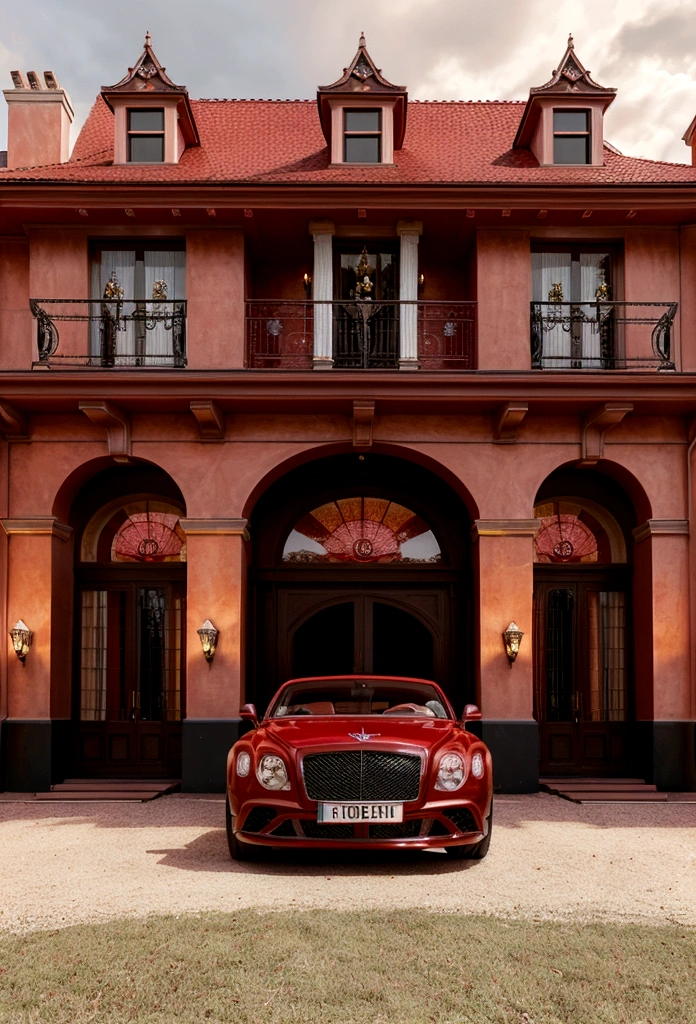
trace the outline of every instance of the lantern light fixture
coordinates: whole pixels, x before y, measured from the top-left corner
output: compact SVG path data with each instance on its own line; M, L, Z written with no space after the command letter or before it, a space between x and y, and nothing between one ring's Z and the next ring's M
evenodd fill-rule
M22 619L19 619L14 628L9 632L15 652L24 667L26 657L31 647L32 643L33 633Z
M511 668L519 653L521 641L524 634L519 628L514 621L511 621L508 627L502 634L506 654Z
M311 274L305 273L303 277L303 282L306 294L307 299L311 299L312 285L312 279Z
M202 627L197 630L198 635L200 639L203 652L206 661L210 664L214 657L219 633L210 620L206 619Z

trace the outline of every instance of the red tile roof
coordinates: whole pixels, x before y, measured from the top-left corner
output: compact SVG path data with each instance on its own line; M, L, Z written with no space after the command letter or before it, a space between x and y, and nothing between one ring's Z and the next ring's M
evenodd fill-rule
M395 166L329 166L329 156L314 101L246 100L191 100L202 146L186 150L177 165L113 165L113 115L99 96L89 114L67 163L22 170L0 171L0 180L47 182L131 183L360 184L460 184L589 185L687 183L696 181L696 167L624 156L604 147L604 167L539 167L531 152L511 149L524 107L523 101L468 102L410 101L404 147L395 153Z

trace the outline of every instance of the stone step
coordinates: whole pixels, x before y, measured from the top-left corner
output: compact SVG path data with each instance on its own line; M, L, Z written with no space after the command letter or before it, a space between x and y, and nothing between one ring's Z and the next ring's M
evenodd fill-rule
M601 791L594 790L580 791L570 791L558 789L555 795L573 802L579 803L632 802L667 802L668 798L667 793L647 790L643 792Z
M121 791L109 789L99 790L98 789L86 790L52 791L35 794L35 801L67 802L80 801L124 801L143 802L155 799L161 795L159 791L145 790L125 790Z
M51 786L51 792L100 791L111 791L128 792L133 791L163 793L172 792L179 788L180 783L176 782L167 783L144 781L120 781L114 782L110 780L82 780L73 782L66 782Z

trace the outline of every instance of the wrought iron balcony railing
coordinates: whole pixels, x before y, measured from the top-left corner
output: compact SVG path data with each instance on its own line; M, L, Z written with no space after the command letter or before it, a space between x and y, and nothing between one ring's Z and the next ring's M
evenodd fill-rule
M78 365L103 368L126 367L186 367L186 300L30 299L30 306L37 325L38 366Z
M247 365L251 368L270 369L311 369L315 354L330 356L336 369L397 369L400 362L403 338L409 331L415 335L418 365L424 370L472 370L475 366L476 324L476 302L414 301L341 301L249 300L246 304ZM322 319L328 326L330 351L319 353L315 349Z
M531 302L531 364L533 369L676 370L671 353L672 331L678 303L601 301L588 302Z

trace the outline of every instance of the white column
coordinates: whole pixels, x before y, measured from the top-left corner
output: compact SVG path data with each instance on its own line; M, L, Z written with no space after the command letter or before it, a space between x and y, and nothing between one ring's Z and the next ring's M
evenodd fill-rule
M309 230L314 240L313 297L314 301L314 345L313 366L315 370L333 368L332 352L333 322L332 310L333 290L333 248L332 241L335 225L330 221L310 222Z
M397 231L401 238L400 257L400 303L408 303L400 305L400 353L399 366L401 370L416 370L420 367L418 363L417 312L418 286L418 247L419 237L422 233L422 222L399 221L397 225Z

